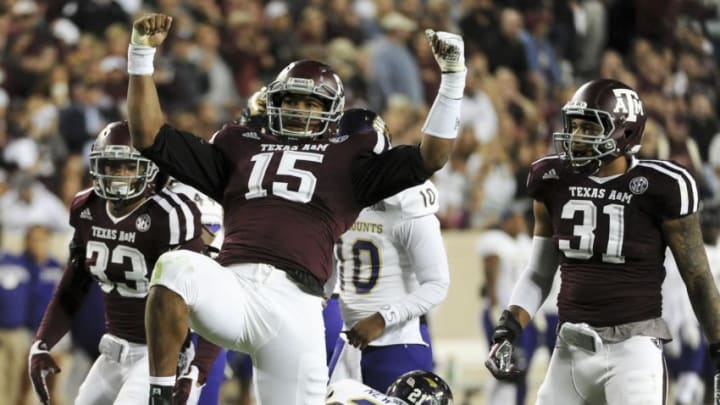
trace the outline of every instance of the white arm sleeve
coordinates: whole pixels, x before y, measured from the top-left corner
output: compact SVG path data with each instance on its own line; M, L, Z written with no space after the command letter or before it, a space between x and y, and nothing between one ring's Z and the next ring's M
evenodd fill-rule
M535 236L533 238L530 256L527 267L520 276L514 288L509 302L509 306L514 305L523 308L532 318L536 313L547 297L552 287L553 280L558 267L559 257L559 253L556 242L551 238Z
M447 294L449 286L449 273L447 257L438 219L432 214L404 221L399 228L399 242L407 252L410 262L410 269L403 269L403 271L413 271L416 275L420 286L414 291L390 305L383 306L379 311L388 326L407 321L422 315L443 301Z

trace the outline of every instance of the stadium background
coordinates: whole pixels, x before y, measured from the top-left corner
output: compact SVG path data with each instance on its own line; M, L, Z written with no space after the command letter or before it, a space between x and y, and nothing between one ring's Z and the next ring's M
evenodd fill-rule
M430 315L439 373L451 382L459 400L468 392L480 390L489 375L482 366L487 350L479 325L481 268L475 253L475 240L483 230L495 225L504 208L525 198L524 181L530 162L551 150L549 140L559 123L559 109L580 83L591 78L606 77L623 81L640 92L648 118L642 156L675 159L694 173L706 202L718 201L720 162L718 59L720 55L720 4L711 0L543 0L286 0L156 0L89 0L67 1L0 0L0 221L3 251L22 252L27 227L40 223L52 230L51 254L61 261L65 258L68 233L67 208L75 193L90 186L86 158L89 145L106 122L124 118L127 80L126 55L132 16L145 11L160 11L175 17L171 36L156 58L156 77L163 106L170 122L208 137L224 122L238 117L248 97L268 81L289 61L301 58L323 59L333 66L345 81L348 107L365 107L381 112L397 143L417 143L427 107L435 97L439 76L422 31L425 27L464 34L468 79L462 117L462 130L450 162L434 179L440 191L440 212L451 268L451 289L447 300ZM531 378L535 384L542 378L543 359L540 355ZM469 403L481 403L477 394Z

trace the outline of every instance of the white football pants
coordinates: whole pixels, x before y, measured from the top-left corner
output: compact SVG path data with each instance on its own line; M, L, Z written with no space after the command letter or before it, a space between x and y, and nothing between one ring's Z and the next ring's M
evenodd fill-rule
M245 352L251 355L258 386L259 402L265 405L318 405L324 403L328 376L326 362L322 299L304 292L287 277L287 273L268 264L241 264L224 267L208 257L194 252L180 250L164 253L156 263L151 285L162 285L179 294L190 308L190 326L201 335L213 342L228 349Z
M126 358L121 363L102 353L94 363L85 379L79 388L78 395L74 403L76 405L104 405L108 404L121 405L128 405L147 404L149 400L149 369L147 355L147 346L143 344L128 343L129 350Z
M594 354L568 344L558 335L557 343L549 364L545 379L539 390L536 405L664 405L667 395L667 386L664 359L661 349L654 338L643 336L636 336L618 343L604 343L600 351Z

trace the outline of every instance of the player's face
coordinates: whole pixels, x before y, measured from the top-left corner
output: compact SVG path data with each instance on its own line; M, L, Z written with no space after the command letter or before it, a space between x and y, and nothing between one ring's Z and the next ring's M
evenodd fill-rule
M107 176L111 176L109 181L111 189L117 190L126 189L130 191L134 190L137 185L137 176L142 175L138 166L138 162L135 160L111 159L104 159L103 163L102 172Z
M281 107L283 112L291 111L291 114L283 114L283 123L286 128L295 131L317 130L322 123L320 120L310 119L310 115L315 112L320 113L324 111L325 105L319 98L309 95L302 95L290 93L283 97Z
M572 118L570 132L574 135L601 137L603 133L603 128L598 123L578 117L579 118ZM591 144L575 142L573 142L571 146L573 156L578 157L593 156L593 148Z

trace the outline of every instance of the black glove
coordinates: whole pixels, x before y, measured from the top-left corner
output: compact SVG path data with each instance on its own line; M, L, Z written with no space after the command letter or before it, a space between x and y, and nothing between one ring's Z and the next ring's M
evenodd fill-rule
M503 342L501 341L507 340L513 345L522 332L522 327L512 312L504 310L496 327L495 328L491 339L493 344Z
M34 389L41 403L46 405L50 403L50 398L46 380L47 376L61 371L49 353L47 345L43 342L38 340L32 345L29 356L29 375Z
M522 371L518 368L513 360L513 345L516 340L522 331L522 327L513 314L506 309L502 314L491 338L492 344L489 356L485 363L486 367L497 380L516 381L522 376Z

